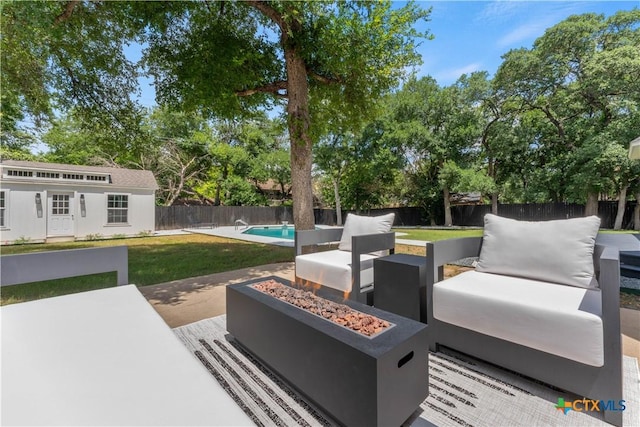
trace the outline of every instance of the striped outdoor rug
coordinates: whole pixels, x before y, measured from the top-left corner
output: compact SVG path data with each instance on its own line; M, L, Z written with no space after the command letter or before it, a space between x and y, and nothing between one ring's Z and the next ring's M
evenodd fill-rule
M449 354L431 353L429 361L429 396L405 424L415 426L595 426L606 425L598 412L592 413L570 411L566 414L554 408L561 397L568 401L580 398L471 358L453 352ZM272 426L326 426L335 424L327 415L318 410L236 344L233 339L226 331L226 316L223 315L174 329L176 334L257 425ZM624 413L624 426L640 426L640 382L637 359L624 357L624 394L627 408Z

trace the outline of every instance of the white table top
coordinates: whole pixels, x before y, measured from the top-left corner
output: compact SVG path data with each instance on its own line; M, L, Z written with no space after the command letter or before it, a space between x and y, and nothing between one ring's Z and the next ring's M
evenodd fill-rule
M192 355L133 285L129 285L6 306L1 308L1 425L113 425L182 425L254 425L199 361Z

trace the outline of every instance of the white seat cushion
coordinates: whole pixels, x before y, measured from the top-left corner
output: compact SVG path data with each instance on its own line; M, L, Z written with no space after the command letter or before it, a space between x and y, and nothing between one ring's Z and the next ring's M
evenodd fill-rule
M296 276L301 279L306 280L345 292L350 292L352 289L352 276L351 272L352 252L340 250L329 251L300 255L295 258ZM373 282L373 259L378 256L367 254L361 255L361 289L371 286Z
M601 293L599 289L590 289L473 271L469 271L435 284L433 292L434 317L441 321L593 366L603 366L604 361L603 344L603 326L601 316Z

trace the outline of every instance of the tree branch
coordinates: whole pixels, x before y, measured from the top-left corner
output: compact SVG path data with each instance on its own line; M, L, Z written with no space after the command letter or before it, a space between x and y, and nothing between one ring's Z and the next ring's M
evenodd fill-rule
M308 68L307 69L307 75L317 81L324 84L330 84L341 83L345 82L341 78L337 77L327 77L317 73L312 70Z
M282 33L285 34L289 29L287 24L283 18L283 16L265 1L259 0L249 0L245 3L256 9L275 23L280 27Z
M55 18L54 22L55 26L70 18L76 5L79 3L79 0L72 0L67 2L63 12Z
M236 95L241 97L250 96L257 93L270 93L276 96L283 98L287 98L289 95L278 92L282 90L287 90L287 81L285 80L283 81L279 81L272 83L259 87L238 91L236 91Z

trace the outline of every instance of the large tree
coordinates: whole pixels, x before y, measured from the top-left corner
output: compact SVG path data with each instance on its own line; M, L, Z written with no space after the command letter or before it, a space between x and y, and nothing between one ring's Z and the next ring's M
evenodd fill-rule
M640 24L640 9L619 12L607 18L594 14L575 15L548 29L543 36L536 40L532 49L513 50L506 54L495 78L502 91L520 106L520 112L536 113L537 135L531 142L537 144L541 167L547 176L552 176L557 191L553 198L586 201L586 214L597 214L598 197L604 191L617 191L619 199L624 199L632 174L617 174L623 166L612 159L623 159L610 144L624 146L636 135L640 101ZM628 176L623 183L611 184L623 175ZM550 192L554 191L554 185L549 185ZM558 187L562 182L568 185Z
M124 57L123 48L129 42L142 42L146 47L145 64L155 78L158 102L186 109L200 110L205 116L236 117L266 106L284 103L290 139L292 190L294 202L294 221L299 229L313 228L311 173L315 113L334 112L347 122L357 123L375 111L375 104L382 94L396 86L409 68L420 62L414 46L416 37L428 35L414 29L417 22L428 18L430 12L410 3L397 9L388 1L241 1L212 3L199 1L149 2L92 2L72 0L67 2L4 2L2 9L3 73L7 71L9 83L24 100L24 108L35 115L51 115L53 94L60 106L71 105L86 111L88 120L96 116L118 128L126 128L128 124L120 113L134 108L127 95L134 90L138 70Z
M330 183L333 194L333 200L336 212L336 222L338 226L343 226L342 211L342 202L340 192L341 184L342 180L345 175L350 162L354 161L354 157L351 153L350 147L355 139L354 135L349 133L327 135L321 139L316 147L314 159L315 164L321 172Z
M410 170L408 174L417 174L410 181L418 185L412 192L420 197L429 197L429 202L419 201L429 208L427 215L432 219L436 217L435 201L442 201L445 225L452 225L450 194L457 182L457 174L448 172L470 167L474 157L474 146L478 143L480 117L471 97L466 96L467 86L465 75L454 84L445 88L440 87L434 79L426 77L419 80L411 79L391 100L392 111L387 138L395 142L396 146L403 147ZM433 187L441 189L442 196L433 193Z

